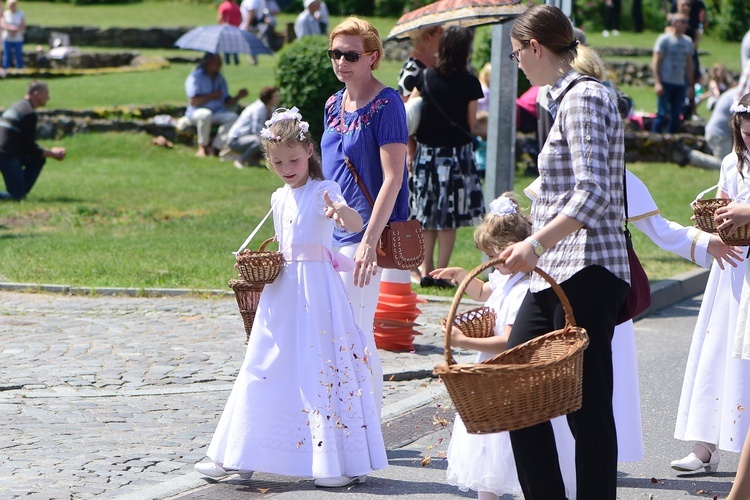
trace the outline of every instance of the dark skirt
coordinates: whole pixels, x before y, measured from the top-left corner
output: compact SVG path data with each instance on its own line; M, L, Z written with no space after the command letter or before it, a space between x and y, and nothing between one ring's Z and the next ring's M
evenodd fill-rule
M424 229L434 230L449 229L474 225L480 222L485 212L482 188L474 159L472 143L456 148L429 147L418 143L414 163L414 172L409 181L411 215L420 221Z

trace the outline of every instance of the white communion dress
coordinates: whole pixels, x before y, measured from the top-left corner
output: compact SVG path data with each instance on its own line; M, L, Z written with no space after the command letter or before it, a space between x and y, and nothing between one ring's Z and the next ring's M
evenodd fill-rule
M447 452L447 481L461 490L488 491L500 496L507 494L521 494L521 489L517 474L509 433L505 432L477 435L468 433L459 415L456 414L453 430ZM529 287L528 275L519 273L511 276L505 276L495 269L488 278L493 291L485 306L494 310L496 315L494 335L504 334L506 326L514 324L517 313ZM552 420L567 498L575 498L575 476L574 449L575 443L569 430L566 417L562 416ZM495 355L479 351L475 363L480 363L489 359Z
M326 217L323 192L327 190L332 201L343 202L337 183L309 179L304 186L293 189L286 185L275 192L271 199L275 230L285 262L279 277L263 291L249 340L245 358L208 450L208 457L225 468L258 471L300 477L327 478L364 475L388 465L373 389L365 337L356 325L345 287L334 266L341 256L332 257L331 246L334 222Z
M716 262L712 265L694 331L687 362L678 411L674 438L687 441L700 441L715 444L722 450L733 452L741 452L750 421L746 409L750 407L750 364L733 356L735 334L739 314L743 279L747 266L747 259L734 267L728 266L722 271ZM734 200L747 202L750 198L750 185L739 174L736 168L737 158L734 152L722 160L719 189Z
M644 455L635 336L633 321L630 320L616 326L612 344L614 384L613 399L613 409L616 423L618 447L618 462L641 461ZM645 184L631 172L626 170L628 213L629 225L633 225L645 234L659 247L683 257L703 267L709 267L713 260L708 251L710 235L694 227L687 227L664 219ZM523 191L531 200L535 199L540 183L539 178Z

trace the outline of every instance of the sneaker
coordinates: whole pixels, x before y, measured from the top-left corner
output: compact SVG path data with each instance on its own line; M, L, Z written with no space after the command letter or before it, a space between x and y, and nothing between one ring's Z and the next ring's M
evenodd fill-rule
M316 487L334 488L350 486L351 485L365 482L367 477L365 474L360 476L351 477L347 476L343 476L332 478L320 478L315 480L314 483Z

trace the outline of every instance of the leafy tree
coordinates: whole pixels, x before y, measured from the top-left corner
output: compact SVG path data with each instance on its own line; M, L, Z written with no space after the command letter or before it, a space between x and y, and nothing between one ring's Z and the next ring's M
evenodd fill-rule
M716 28L716 31L720 39L727 41L740 41L750 27L747 22L750 17L750 2L747 0L723 0Z

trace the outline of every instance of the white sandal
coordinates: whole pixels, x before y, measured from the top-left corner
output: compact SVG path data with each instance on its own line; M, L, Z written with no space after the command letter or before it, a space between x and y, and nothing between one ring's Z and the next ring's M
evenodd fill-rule
M715 472L718 470L718 466L720 459L718 448L711 451L707 443L700 442L696 442L696 444L704 448L709 454L709 462L704 462L700 459L692 452L685 457L679 460L672 461L671 466L674 470L685 472L696 472L703 468L707 472Z

